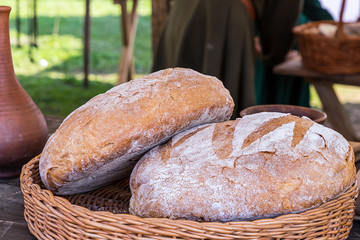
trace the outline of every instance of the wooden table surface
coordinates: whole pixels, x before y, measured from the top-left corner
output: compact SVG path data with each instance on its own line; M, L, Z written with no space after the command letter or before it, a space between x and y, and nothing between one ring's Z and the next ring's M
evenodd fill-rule
M0 180L0 240L30 240L37 239L28 231L27 224L24 218L24 207L23 196L20 189L20 181L18 177L14 179ZM50 133L54 132L63 119L63 118L48 116L46 118L48 125L49 131ZM360 221L354 220L353 227L351 231L348 239L353 240L360 239Z

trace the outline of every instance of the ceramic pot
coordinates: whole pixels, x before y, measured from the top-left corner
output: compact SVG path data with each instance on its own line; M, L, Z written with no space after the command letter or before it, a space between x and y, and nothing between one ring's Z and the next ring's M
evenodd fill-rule
M48 133L47 125L43 115L31 98L22 87L18 81L15 74L12 61L9 33L9 15L12 8L0 5L0 178L11 178L19 176L22 166L41 152L46 142Z
M246 115L262 112L274 112L289 113L293 115L301 117L301 116L305 116L316 122L322 125L327 118L327 116L325 112L319 111L315 109L299 106L292 105L274 104L270 104L268 105L257 105L249 107L245 109L240 112L240 116L242 117Z

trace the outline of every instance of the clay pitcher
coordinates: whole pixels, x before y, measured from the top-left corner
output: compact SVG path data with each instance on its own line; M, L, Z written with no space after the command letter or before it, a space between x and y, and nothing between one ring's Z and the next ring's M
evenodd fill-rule
M46 122L44 117L39 109L35 104L31 98L22 87L18 81L14 71L12 60L9 32L9 15L12 8L5 6L0 6L0 178L7 178L18 177L21 171L22 165L41 152L47 139L48 131Z

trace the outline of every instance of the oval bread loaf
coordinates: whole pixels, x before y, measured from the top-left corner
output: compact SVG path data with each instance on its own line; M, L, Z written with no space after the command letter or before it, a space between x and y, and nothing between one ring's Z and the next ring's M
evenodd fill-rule
M42 181L47 188L58 194L71 194L88 191L97 188L115 180L129 176L140 155L156 145L164 142L176 133L185 129L205 123L220 122L230 119L234 104L229 92L217 78L204 75L190 69L176 68L156 72L139 79L133 80L115 87L103 94L98 95L69 115L47 142L41 155L39 168Z
M176 135L165 144L154 148L141 158L131 174L130 185L132 196L130 202L130 213L142 217L160 217L174 219L186 219L202 221L222 221L249 220L266 217L271 217L287 213L296 212L312 208L337 196L355 182L354 153L348 142L338 133L306 118L301 118L287 114L265 112L246 116L237 120L199 126Z

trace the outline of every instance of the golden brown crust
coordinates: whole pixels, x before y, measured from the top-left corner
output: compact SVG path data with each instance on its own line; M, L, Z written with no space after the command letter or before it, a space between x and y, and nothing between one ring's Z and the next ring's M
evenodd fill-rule
M156 147L143 156L131 174L130 184L132 195L130 202L130 212L141 217L164 217L174 219L184 219L214 221L225 221L253 219L301 211L314 207L335 197L348 188L355 180L354 154L350 145L340 134L308 119L279 113L262 113L247 116L237 120L197 127L175 135L168 143Z
M152 147L164 141L176 133L190 127L205 123L226 121L230 118L233 107L233 102L229 93L218 79L188 69L176 68L160 71L115 87L107 92L95 97L69 115L58 129L47 142L40 160L40 171L42 179L46 187L60 194L69 194L86 191L96 188L109 182L129 174L136 162L136 158Z

